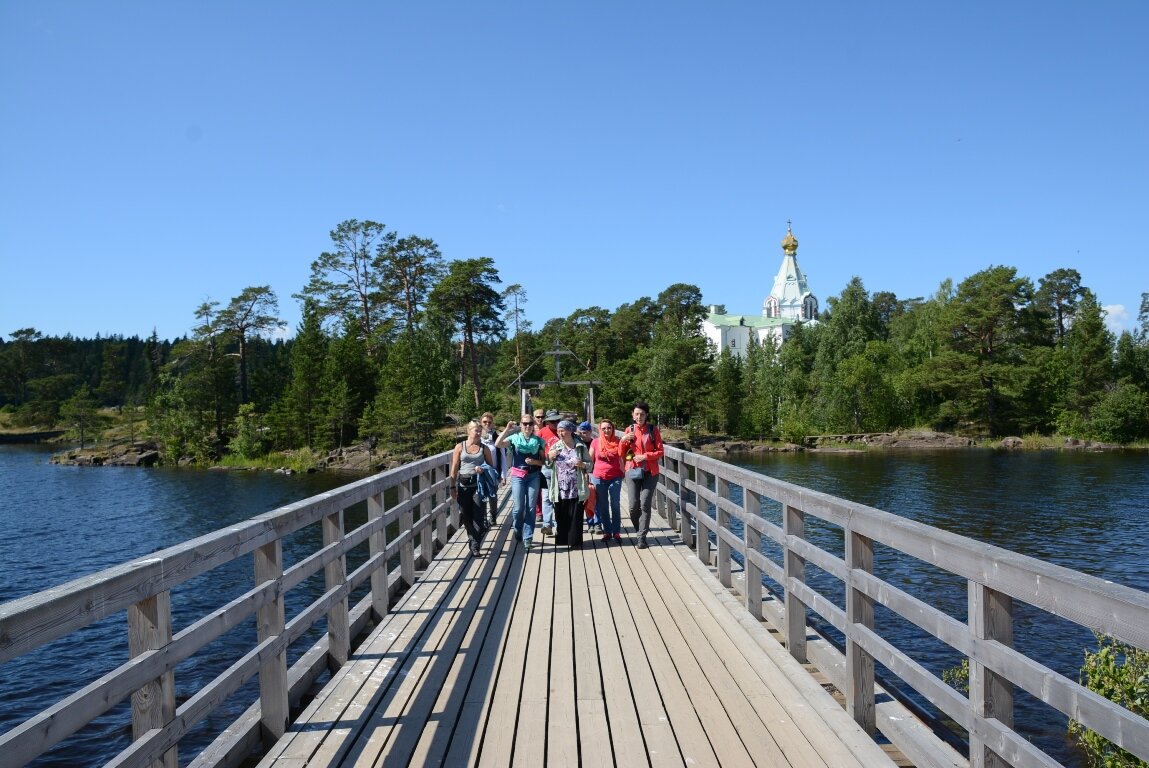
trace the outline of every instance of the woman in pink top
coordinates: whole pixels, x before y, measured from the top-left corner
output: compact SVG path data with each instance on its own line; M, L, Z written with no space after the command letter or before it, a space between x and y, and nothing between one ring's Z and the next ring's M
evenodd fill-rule
M604 418L599 424L599 436L591 442L591 453L593 465L591 481L596 490L596 514L602 529L602 541L620 540L621 515L620 508L620 494L623 475L621 446L612 421Z

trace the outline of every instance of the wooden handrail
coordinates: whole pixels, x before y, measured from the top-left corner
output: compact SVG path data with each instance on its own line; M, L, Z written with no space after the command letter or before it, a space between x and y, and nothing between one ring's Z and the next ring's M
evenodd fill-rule
M447 488L450 453L444 453L372 476L95 574L0 605L0 664L20 656L110 616L126 612L129 630L123 639L130 660L91 682L78 681L75 692L0 737L0 763L21 765L37 757L131 696L134 742L108 764L178 766L178 744L186 733L256 674L260 681L260 701L204 751L227 757L207 762L233 762L263 738L274 738L285 730L289 708L322 672L345 663L353 641L372 621L383 617L395 595L413 583L419 567L428 564L459 524ZM213 569L250 556L253 570L253 587L204 615L178 633L172 634L172 589ZM175 668L221 635L255 616L257 643L227 669L177 708L175 697ZM317 526L322 544L291 566L283 565L283 539L309 526ZM290 616L285 611L285 596L316 573L324 574L324 593ZM327 625L325 635L288 670L285 657L289 647L320 621ZM344 510L366 501L368 515L365 524L346 531ZM348 575L347 553L366 544L367 560ZM347 605L351 592L366 583L371 589L352 609ZM399 499L388 509L385 495Z
M1143 759L1149 759L1149 722L1013 648L1013 604L1016 600L1143 650L1149 647L1149 594L862 505L792 484L667 445L655 502L688 546L694 547L703 563L711 563L712 552L718 554L717 573L725 586L739 586L731 577L730 559L737 558L744 566L743 598L750 613L776 623L792 656L806 662L809 611L843 633L847 642L844 657L825 642L818 644L821 670L844 692L848 709L863 727L874 730L877 689L873 666L876 662L970 732L970 765L1058 765L1013 729L1013 689L1019 688ZM967 580L968 618L963 623L920 598L914 597L873 573L873 545L879 544ZM879 604L966 656L970 662L970 695L959 693L874 630L873 614ZM845 538L842 556L822 549L805 536L806 523L813 517L842 529ZM839 580L845 589L843 605L805 583L807 562ZM879 726L890 740L920 765L932 762L890 718ZM781 527L761 515L765 498L782 506ZM783 594L763 599L763 575L782 586ZM781 547L781 562L776 562L761 551L764 539ZM731 529L731 521L738 521L741 535Z

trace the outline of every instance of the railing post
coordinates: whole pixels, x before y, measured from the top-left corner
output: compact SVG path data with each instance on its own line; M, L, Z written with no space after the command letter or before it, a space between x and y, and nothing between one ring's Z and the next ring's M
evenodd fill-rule
M807 660L806 633L807 612L805 604L795 595L791 585L798 583L805 583L806 573L806 559L796 554L787 544L784 551L784 581L785 631L787 648L792 657L804 664ZM805 540L804 519L805 515L803 510L785 504L783 511L783 533L786 540L791 536Z
M695 532L695 547L696 555L703 564L709 567L712 563L711 548L708 531L696 521L706 514L703 509L701 500L696 491L695 515L696 519ZM715 475L695 468L696 486L704 486L709 489L710 481Z
M679 519L677 499L677 494L681 481L681 461L677 459L671 459L664 457L664 466L669 465L676 478L673 482L668 478L664 478L662 494L660 499L663 513L671 529L677 531L679 527ZM675 494L675 501L671 500L670 495L673 490Z
M350 650L350 630L348 608L348 599L344 598L332 605L327 614L328 653L333 669L337 669L347 662ZM323 543L325 547L342 541L345 533L344 520L344 512L342 509L324 517L322 521ZM347 579L346 557L342 555L324 566L325 584L326 592L335 589L343 585Z
M370 578L372 606L377 622L389 614L389 564L384 556L381 563L372 572ZM386 525L380 525L378 531L370 535L369 542L369 557L383 556L387 548ZM372 521L379 520L385 516L384 490L367 498L368 519Z
M694 548L694 532L691 527L691 521L693 514L690 510L687 500L688 489L687 484L688 480L687 473L694 470L693 466L684 462L682 466L683 471L680 475L680 479L678 491L678 503L680 515L680 526L679 531L683 544L688 548ZM693 472L696 480L698 472Z
M400 569L401 577L408 588L415 584L415 558L414 551L415 545L414 538L411 534L414 524L414 511L409 507L399 515L399 536L406 534L406 541L400 548ZM400 483L397 487L400 506L412 498L412 483L415 478L409 478Z
M425 567L434 559L435 555L433 540L432 520L427 520L428 524L423 527L420 534L420 553ZM432 515L434 508L434 502L433 493L427 493L425 499L419 504L419 519L428 518ZM419 492L429 491L433 486L435 470L431 468L419 474Z
M130 657L135 658L147 651L161 648L172 641L171 591L164 591L128 607L128 636ZM169 670L159 677L150 681L132 694L132 725L133 739L139 739L149 731L163 727L174 719L176 709L175 698L174 671ZM158 760L152 763L152 768L178 768L178 747L172 747Z
M743 488L743 505L746 521L744 528L744 538L746 543L745 566L745 601L747 610L758 620L762 621L762 569L751 559L751 553L761 553L761 534L749 521L761 517L761 495L748 488Z
M876 709L874 679L874 659L852 640L848 631L846 641L847 709L855 721L871 736L876 730ZM848 630L855 624L872 629L874 625L874 602L863 592L853 586L853 571L858 570L872 574L873 564L873 543L871 539L856 533L847 527L845 533L846 562L849 580L846 585L846 607Z
M716 506L716 517L717 569L719 581L725 587L730 588L732 583L731 574L731 566L732 556L731 547L723 537L722 532L730 527L730 515L719 502ZM722 476L715 475L715 491L719 501L728 500L729 492L729 484Z
M437 511L439 497L437 493L432 502L431 510L435 517L434 523L436 540L440 550L446 545L451 533L448 524L451 508L456 506L451 500L449 490L445 495L445 502L449 507ZM436 482L436 478L440 475L445 478L449 478L449 470L441 469L432 474L432 483Z
M286 648L260 665L259 677L261 718L266 744L272 743L285 733L289 717ZM277 539L254 550L255 581L257 585L277 580L282 576L282 539ZM261 642L282 634L285 628L284 595L280 591L273 600L257 610L257 640Z
M1004 645L1013 647L1013 605L1011 597L973 581L968 581L968 623L975 643L985 640L994 640ZM1014 696L1012 683L970 658L969 665L969 699L973 716L979 718L993 718L1012 729L1014 722ZM971 731L969 737L971 768L1003 768L1009 764L994 752Z

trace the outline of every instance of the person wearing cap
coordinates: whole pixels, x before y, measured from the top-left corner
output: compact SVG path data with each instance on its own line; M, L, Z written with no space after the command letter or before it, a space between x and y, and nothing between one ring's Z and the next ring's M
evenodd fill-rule
M548 494L555 508L555 516L558 527L556 541L573 549L581 547L583 538L583 522L582 507L588 494L587 473L590 457L589 450L575 435L576 428L574 422L564 419L558 423L558 438L547 451L547 464L553 468L552 479Z
M587 527L591 533L601 530L600 521L597 515L597 500L596 489L593 483L588 488L589 494L585 502L584 509ZM592 445L593 437L592 424L588 421L582 421L577 428L577 439L585 445L589 452Z
M553 466L544 466L542 470L541 500L540 506L543 536L554 535L554 506L549 493L545 492L549 488L553 475ZM555 443L559 439L556 428L561 419L561 415L555 410L548 410L543 417L544 426L538 430L538 436L545 442L545 450L548 451Z

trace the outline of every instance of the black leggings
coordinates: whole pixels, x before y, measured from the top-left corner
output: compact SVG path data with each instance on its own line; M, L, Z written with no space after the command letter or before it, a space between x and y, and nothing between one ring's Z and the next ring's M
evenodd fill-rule
M461 524L467 532L469 541L477 541L481 536L482 528L479 522L482 518L483 512L480 504L476 503L475 498L477 490L477 484L467 487L459 485L457 491L457 500L460 510Z

